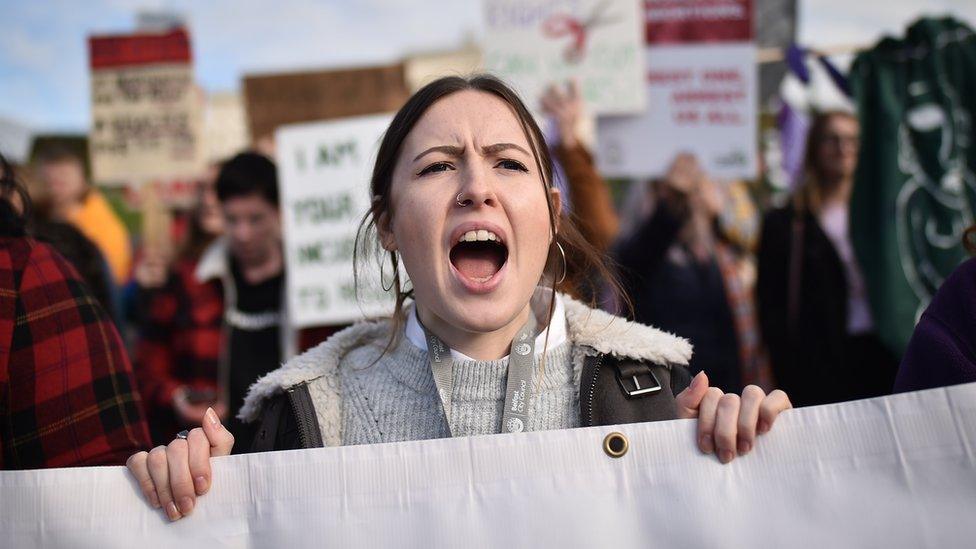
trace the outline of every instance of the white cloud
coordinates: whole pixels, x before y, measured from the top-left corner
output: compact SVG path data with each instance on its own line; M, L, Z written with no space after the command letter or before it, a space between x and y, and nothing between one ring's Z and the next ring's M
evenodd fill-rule
M0 33L0 49L10 61L13 66L28 68L48 66L56 60L57 52L55 44L47 42L29 34L25 28L10 28Z

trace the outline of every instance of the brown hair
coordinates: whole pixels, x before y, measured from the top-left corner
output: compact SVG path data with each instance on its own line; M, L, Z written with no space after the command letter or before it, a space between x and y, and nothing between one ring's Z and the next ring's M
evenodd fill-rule
M963 232L963 245L969 254L976 256L976 223Z
M405 288L399 270L399 260L396 252L383 252L376 237L377 220L385 213L391 218L393 214L390 192L393 181L393 174L403 142L426 111L438 100L458 92L469 90L484 92L499 98L512 108L526 136L547 194L553 183L553 170L551 157L542 133L531 114L516 93L500 80L490 75L478 75L467 78L452 76L438 79L425 86L414 94L395 115L380 144L370 183L372 206L361 221L354 252L354 267L357 295L360 291L360 273L370 259L374 259L382 274L382 265L388 260L393 266L393 279L390 291L394 291L395 299L391 335L386 350L392 346L398 336L403 320L403 305L412 295L412 288ZM551 231L555 236L543 274L555 292L560 274L559 269L562 258L555 244L562 244L567 258L566 281L573 280L573 273L597 271L619 293L619 286L614 275L603 262L601 254L582 237L572 222L564 216L557 224L558 212L554 212L552 201L546 199ZM555 304L551 301L549 309L550 317ZM568 289L567 285L560 285L559 290Z
M26 236L28 232L28 225L32 215L32 202L27 192L18 179L13 167L1 153L0 156L0 236Z
M807 135L801 184L794 195L794 205L798 211L804 209L817 214L822 207L822 181L824 180L822 167L818 163L817 155L819 145L823 142L829 123L836 118L845 118L858 122L856 115L850 112L841 110L830 110L816 114Z
M211 164L209 169L216 171L213 176L209 175L197 181L193 205L189 212L187 232L177 254L178 259L195 260L200 257L207 248L219 235L209 234L203 227L200 218L205 206L204 202L207 192L216 194L216 176L227 161L221 160Z

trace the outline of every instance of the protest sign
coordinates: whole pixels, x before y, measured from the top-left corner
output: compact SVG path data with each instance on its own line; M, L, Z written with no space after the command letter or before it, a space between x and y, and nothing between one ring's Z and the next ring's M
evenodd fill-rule
M171 525L160 510L151 509L123 466L31 471L0 471L0 546L20 549L74 547L126 548L175 547L529 547L878 547L969 547L976 536L976 383L875 399L786 411L750 453L726 465L696 450L696 421L690 420L230 456L212 459L214 486L198 501L191 515ZM629 438L629 449L621 458L608 457L603 448L604 437L615 430Z
M275 130L283 125L397 111L409 96L402 63L390 66L264 75L250 75L244 78L244 96L251 137L254 142L273 136Z
M593 114L634 113L643 111L646 99L644 92L642 30L639 1L633 0L485 0L485 46L484 63L486 70L513 85L530 109L536 109L546 87L573 78L578 79L584 100Z
M705 171L718 179L755 178L757 166L757 92L756 47L753 40L751 0L647 0L645 4L646 32L646 77L644 86L648 108L641 116L601 117L598 122L599 170L607 177L649 178L663 175L674 156L682 151L696 154Z
M353 276L353 253L359 222L368 209L370 168L380 139L390 122L391 115L374 115L333 121L285 126L276 133L284 243L287 271L287 294L290 322L299 327L350 323L362 317L390 313L392 301L374 285L369 284L373 276L359 280L361 301L357 300L356 281Z
M93 178L97 183L107 185L140 184L151 181L189 180L202 172L201 116L202 98L194 83L189 36L183 29L161 33L89 37L93 122L90 138Z

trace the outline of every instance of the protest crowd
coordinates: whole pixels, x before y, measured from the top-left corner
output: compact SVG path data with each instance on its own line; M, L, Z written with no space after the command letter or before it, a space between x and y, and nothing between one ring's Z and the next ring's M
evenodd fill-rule
M680 366L684 342L675 341L668 371L644 367L647 357L600 351L644 360L615 362L621 384L654 380L682 406L704 371L710 387L756 402L788 394L783 408L822 405L976 381L976 162L971 116L976 110L976 36L968 24L951 18L922 18L903 37L860 48L849 70L840 71L824 54L785 42L772 95L781 96L772 115L755 112L757 78L731 98L704 97L743 74L696 76L704 121L673 133L641 125L617 126L661 106L642 86L662 84L637 65L633 105L609 106L578 58L597 45L579 42L558 54L579 71L529 77L504 62L477 64L457 79L436 80L459 71L435 73L416 86L388 67L331 71L301 75L256 76L247 81L251 135L241 146L206 158L199 151L199 111L180 111L179 99L159 107L182 122L161 123L153 139L123 130L124 94L113 97L110 83L128 78L124 42L148 48L134 60L144 68L164 62L157 82L159 95L188 93L167 70L180 63L192 77L188 32L182 27L90 38L95 129L90 135L38 137L21 158L0 149L0 470L127 464L144 481L160 453L172 462L174 437L222 453L498 433L502 394L485 410L457 396L453 411L416 378L439 380L426 351L438 341L413 303L432 299L413 250L427 235L424 198L389 186L439 110L478 93L504 98L510 84L525 105L505 99L531 149L524 162L505 157L493 170L552 172L549 193L559 197L527 214L472 182L449 192L446 208L488 208L494 199L559 236L542 254L540 292L552 285L561 299L530 298L531 309L566 315L568 327L543 326L546 367L527 431L602 423L573 416L583 395L547 388L580 367L559 342L587 337L574 319L579 303L659 330L653 337L683 337L693 350ZM369 345L387 353L383 359L354 358L379 373L369 379L338 373L349 411L363 405L376 413L375 425L344 415L341 439L328 432L314 378L289 386L277 377L280 366L314 358L351 338L361 317L384 317L395 311L390 338L370 334ZM453 238L452 268L479 280L494 276L516 245L480 226ZM450 178L468 152L440 152L447 157L416 175ZM711 127L744 153L736 162L716 160ZM294 104L325 87L318 104L273 118L271 104ZM657 416L613 408L606 423L699 416ZM474 360L471 371L498 372L502 386L508 361ZM430 396L428 416L414 418L401 402ZM702 442L701 450L746 455L753 441L728 447ZM355 118L366 136L347 146L338 137ZM275 407L317 412L320 430ZM672 103L671 121L698 114ZM342 177L340 191L317 191L307 180L327 188ZM913 49L928 52L905 61L896 52ZM170 519L192 511L177 500ZM164 160L180 145L196 151ZM603 71L628 72L605 58ZM348 173L339 168L352 157L360 164ZM754 39L751 25L735 46ZM412 207L416 222L399 221ZM362 247L375 234L380 248ZM674 83L667 66L657 75Z

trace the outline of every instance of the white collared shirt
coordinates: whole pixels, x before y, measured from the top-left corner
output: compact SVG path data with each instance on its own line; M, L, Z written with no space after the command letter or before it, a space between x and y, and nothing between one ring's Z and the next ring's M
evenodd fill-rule
M567 340L567 329L564 305L562 300L557 292L555 299L553 314L550 324L542 329L536 337L535 344L535 354L539 355L543 352L546 342L546 336L548 331L548 348L552 349ZM427 346L424 330L417 317L416 306L411 304L407 317L405 332L407 340L416 347L426 352ZM549 297L553 291L549 288L540 286L536 288L530 303L530 307L538 322L538 326L543 326L543 322L547 315L549 304ZM452 358L456 361L469 361L476 360L451 348ZM507 355L502 359L508 359Z

